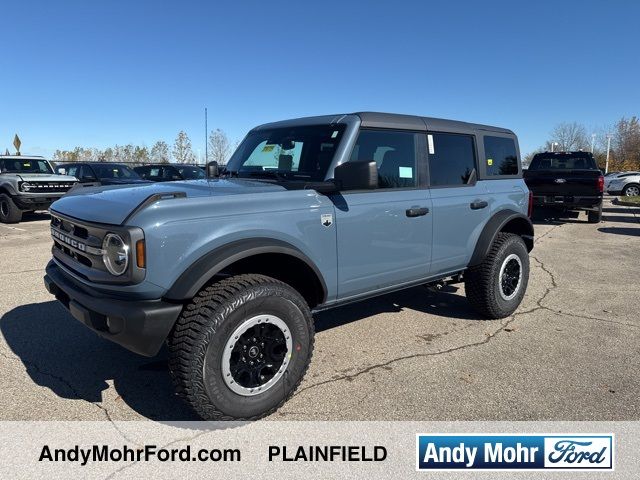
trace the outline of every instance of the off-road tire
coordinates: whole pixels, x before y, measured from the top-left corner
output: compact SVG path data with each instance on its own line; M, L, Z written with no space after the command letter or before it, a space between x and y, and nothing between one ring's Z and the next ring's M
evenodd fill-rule
M588 218L588 223L592 223L596 224L601 222L602 220L602 204L601 204L598 209L597 211L589 211L587 212Z
M168 340L169 352L169 368L177 392L204 420L254 420L272 413L290 398L300 383L310 364L314 343L314 323L308 305L299 293L288 285L270 277L254 274L244 274L224 279L204 287L183 310ZM250 317L264 314L276 315L286 323L292 335L293 350L285 372L267 391L253 396L243 396L231 390L222 377L222 353L226 343L236 328Z
M17 223L21 221L22 217L22 212L15 204L10 196L6 194L0 194L0 222L5 223Z
M504 318L512 314L520 304L527 288L529 273L529 258L527 248L523 240L519 235L507 233L498 233L487 255L481 264L470 268L464 273L466 296L472 307L483 316L490 319ZM512 253L520 259L522 275L517 292L513 299L507 300L501 297L499 279L501 266Z

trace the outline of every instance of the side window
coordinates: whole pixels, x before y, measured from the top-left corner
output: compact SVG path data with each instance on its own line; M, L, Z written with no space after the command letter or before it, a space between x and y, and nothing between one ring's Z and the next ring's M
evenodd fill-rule
M469 135L444 133L428 133L429 159L429 176L431 186L458 186L467 184L476 165L475 158L475 147L473 137Z
M409 188L417 186L416 143L416 134L411 132L367 130L362 130L352 152L350 161L375 161L378 167L379 183L379 188Z
M78 178L78 166L74 165L73 166L67 167L66 170L66 175L72 176Z
M79 175L81 175L82 179L89 180L96 180L96 177L91 167L87 165L84 165L79 168Z
M142 166L135 169L134 169L138 175L142 178L146 179L149 175L149 170L150 172L151 167L147 166Z
M487 175L518 175L518 162L515 142L514 138L491 136L484 136L484 144L486 167L486 171Z

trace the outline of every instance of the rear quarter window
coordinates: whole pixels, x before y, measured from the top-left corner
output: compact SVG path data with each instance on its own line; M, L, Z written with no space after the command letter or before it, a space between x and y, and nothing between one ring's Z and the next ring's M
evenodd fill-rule
M514 138L491 136L484 136L485 163L486 173L489 176L503 176L516 175L519 173L517 152Z

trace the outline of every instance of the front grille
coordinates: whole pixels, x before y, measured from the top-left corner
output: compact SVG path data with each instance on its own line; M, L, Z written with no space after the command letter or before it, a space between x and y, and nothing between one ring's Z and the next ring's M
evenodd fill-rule
M74 182L68 182L24 182L22 189L24 192L35 193L63 193L68 191L74 184Z

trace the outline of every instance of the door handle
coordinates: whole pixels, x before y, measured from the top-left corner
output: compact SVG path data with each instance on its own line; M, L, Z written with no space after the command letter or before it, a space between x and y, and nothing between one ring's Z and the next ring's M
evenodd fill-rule
M476 200L478 201L471 202L470 207L473 211L474 210L482 209L488 206L488 202L486 201L482 201Z
M406 210L406 216L409 217L416 217L423 216L429 213L429 208L425 207L413 207Z

